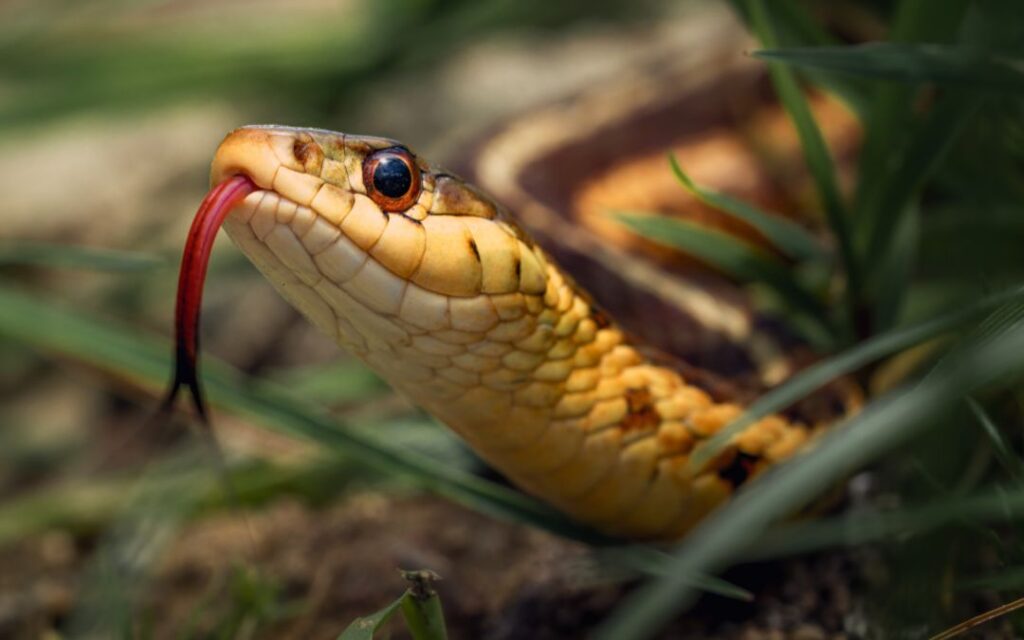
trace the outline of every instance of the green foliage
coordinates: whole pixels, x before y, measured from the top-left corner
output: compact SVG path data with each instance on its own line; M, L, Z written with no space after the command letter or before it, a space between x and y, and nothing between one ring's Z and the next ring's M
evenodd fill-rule
M794 313L812 323L807 337L815 342L827 341L831 338L824 323L825 311L814 295L801 283L793 278L790 271L780 260L756 246L730 235L684 220L640 214L616 213L617 219L640 234L661 243L698 257L740 281L747 282L756 282L769 288L779 296ZM794 323L798 327L806 326Z
M840 195L831 154L810 110L805 94L792 71L781 65L769 64L769 70L775 90L781 103L789 115L797 131L809 170L815 182L826 216L839 248L839 257L847 283L848 291L859 291L860 283L861 265L857 262L851 238L849 215ZM771 18L762 0L748 0L752 29L766 47L776 46L777 38ZM847 317L840 317L841 331L847 335L851 335L853 321L852 296L847 296L845 303Z
M402 596L382 609L369 616L356 619L338 638L338 640L371 640L377 630L400 609L410 634L414 640L445 640L447 636L440 598L431 583L439 577L429 571L402 571L403 575L412 585Z
M872 79L912 84L932 83L952 88L966 88L1018 94L1024 92L1024 60L988 52L974 47L950 45L936 45L883 42L843 47L814 47L770 50L754 52L753 56L769 61L783 62L796 68L836 72Z
M669 161L674 173L685 188L702 202L729 214L747 223L762 234L769 241L783 253L794 260L829 260L830 256L818 240L800 224L778 216L762 212L755 207L741 200L700 187L684 172L674 155L670 154ZM659 236L655 233L650 233L654 238Z
M952 599L947 589L972 554L949 552L951 548L990 549L1014 567L1024 560L993 528L1017 526L1021 520L1019 407L996 413L992 403L1018 391L1024 342L1021 323L1019 243L1014 243L1024 206L1019 180L1024 152L1018 133L1024 27L1012 18L1012 3L908 0L892 3L887 42L844 46L823 38L798 2L733 2L767 49L753 55L768 62L776 90L802 140L807 165L816 182L838 250L832 260L832 288L803 290L820 305L846 311L822 320L838 351L760 398L742 417L695 450L690 462L696 466L721 453L731 437L760 418L792 405L830 380L849 374L868 380L875 361L941 337L960 337L952 349L932 349L937 360L921 362L924 378L872 399L860 414L833 429L811 451L763 477L698 526L664 563L665 573L632 594L599 631L597 638L650 637L666 621L693 602L693 591L677 579L685 572L713 573L741 559L764 559L840 546L884 544L900 593L919 593L914 599L880 598L875 614L899 628L921 623L940 629L956 614L933 604ZM828 152L810 117L796 73L854 103L865 129L857 183L849 198L838 191ZM784 524L780 522L859 468L879 464L891 487L912 502L894 511L858 511L818 521ZM706 233L660 223L650 214L644 227L627 222L645 235L688 251L740 281L779 290L802 285L794 269L786 286L767 270L738 270L716 253L692 251ZM785 236L768 233L741 203L710 195L675 167L682 186L710 205L757 228L782 253L805 265L811 257L794 255ZM968 583L972 589L1010 585L1018 574L1011 568L1008 581L982 578ZM791 324L800 308L788 305Z
M0 268L23 266L95 270L100 271L124 272L145 271L167 266L168 262L161 257L142 253L60 244L0 241Z

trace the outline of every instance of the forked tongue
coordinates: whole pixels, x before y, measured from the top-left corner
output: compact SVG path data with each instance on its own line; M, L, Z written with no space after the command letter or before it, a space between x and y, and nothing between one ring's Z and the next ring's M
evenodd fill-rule
M233 176L216 185L205 197L196 214L190 229L183 254L179 275L175 314L175 372L166 396L161 406L161 413L169 412L182 387L188 388L200 420L208 426L208 417L198 373L200 312L203 290L212 247L218 231L230 211L248 195L257 189L252 180L244 176Z

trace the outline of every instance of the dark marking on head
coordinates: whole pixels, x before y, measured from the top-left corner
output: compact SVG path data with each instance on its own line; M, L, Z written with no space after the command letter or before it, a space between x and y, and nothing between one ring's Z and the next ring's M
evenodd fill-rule
M293 153L297 161L304 166L310 153L312 143L297 138L293 144Z
M293 154L296 160L302 167L305 172L310 174L319 175L321 171L324 159L324 152L318 143L308 134L300 134L294 141L292 147Z
M521 258L517 255L514 262L514 270L516 282L521 280Z
M477 262L481 262L481 256L477 245L474 239L471 236L468 240L469 249L473 254Z
M734 489L739 487L749 479L754 473L760 458L757 456L741 452L737 452L730 462L718 470L717 474L720 478L729 483Z
M641 431L655 428L661 423L661 417L654 405L653 397L647 387L631 388L625 391L625 397L627 404L627 414L623 419L621 423L622 428L627 431Z

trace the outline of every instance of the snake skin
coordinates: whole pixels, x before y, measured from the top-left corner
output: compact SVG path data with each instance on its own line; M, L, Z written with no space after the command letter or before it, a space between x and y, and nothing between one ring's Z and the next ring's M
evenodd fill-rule
M613 536L650 540L678 538L749 478L791 455L815 433L812 427L773 415L740 433L723 453L695 473L687 463L692 448L740 414L740 406L717 403L673 369L653 363L517 225L505 211L473 187L416 159L423 179L418 200L405 211L386 213L368 195L363 180L363 160L376 150L397 146L395 141L307 129L245 127L228 134L215 155L211 178L215 184L237 173L249 176L259 186L225 220L226 232L283 295L315 325L368 364L399 391L456 431L485 459L521 487L577 519Z

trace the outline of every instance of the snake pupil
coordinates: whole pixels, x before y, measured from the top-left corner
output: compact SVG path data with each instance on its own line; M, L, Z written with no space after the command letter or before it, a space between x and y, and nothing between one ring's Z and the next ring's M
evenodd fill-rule
M397 156L385 156L378 161L373 173L373 186L376 191L389 198L400 198L410 191L412 184L412 175L408 164L401 158Z

